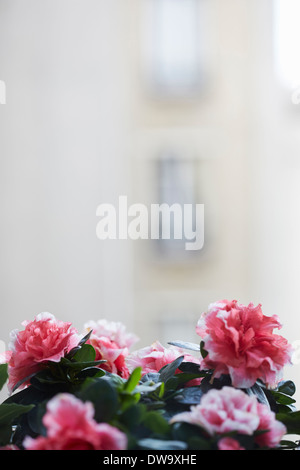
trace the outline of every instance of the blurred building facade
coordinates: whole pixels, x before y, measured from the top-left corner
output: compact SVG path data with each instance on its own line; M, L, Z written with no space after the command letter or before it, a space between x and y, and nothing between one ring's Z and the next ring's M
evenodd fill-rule
M235 298L242 303L261 303L266 315L278 314L284 325L283 332L291 342L300 339L297 296L300 265L298 206L300 197L299 132L300 106L291 100L293 89L283 85L276 70L278 31L277 0L271 0L101 0L0 0L0 79L6 83L6 105L0 105L0 148L1 278L0 315L1 339L8 341L9 332L41 311L50 311L60 319L73 322L79 330L87 320L102 318L122 321L141 338L140 347L159 339L163 343L177 339L196 341L195 324L210 302L224 298ZM156 204L166 197L205 204L205 245L199 253L187 253L173 243L158 244L151 240L99 240L96 236L96 207L102 203L118 204L119 195L127 195L129 203ZM300 371L296 365L293 372L295 381L300 381Z

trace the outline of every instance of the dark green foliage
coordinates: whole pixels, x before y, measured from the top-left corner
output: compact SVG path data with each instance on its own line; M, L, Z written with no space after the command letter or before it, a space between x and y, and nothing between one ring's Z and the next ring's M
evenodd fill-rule
M142 376L142 368L136 368L126 380L101 368L103 361L95 361L96 354L93 347L87 343L90 333L58 363L49 363L41 370L30 377L30 385L26 388L17 390L0 407L0 446L14 444L21 448L25 436L34 437L47 434L42 420L49 400L59 393L71 393L84 402L92 402L94 409L94 419L98 422L105 422L117 427L128 435L129 449L152 450L213 450L218 448L218 437L209 436L202 427L183 422L169 421L181 412L189 411L191 406L199 404L203 395L212 389L220 389L225 386L232 386L230 376L224 375L217 379L213 379L213 370L201 370L198 364L184 361L184 356L179 357L156 373L150 373ZM294 398L295 386L291 380L280 383L276 390L269 390L263 383L258 382L244 392L250 395L255 395L258 401L268 406L286 426L289 434L300 434L300 412L296 411ZM256 449L255 436L248 436L230 433L246 449ZM191 343L176 342L171 344L199 352L204 357L206 353L203 342L198 346ZM6 364L0 366L0 389L4 385L8 377ZM297 442L284 440L281 449L297 449ZM22 381L17 387L22 387Z

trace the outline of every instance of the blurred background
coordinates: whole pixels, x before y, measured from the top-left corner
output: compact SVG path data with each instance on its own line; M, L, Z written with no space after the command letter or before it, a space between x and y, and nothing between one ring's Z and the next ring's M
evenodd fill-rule
M0 339L8 345L10 331L43 311L49 311L61 320L70 321L81 331L85 322L102 318L122 322L141 338L136 347L148 345L158 338L164 345L175 339L196 342L195 326L200 315L211 302L224 298L261 304L265 315L277 314L284 325L280 333L299 348L300 338L299 286L300 278L300 32L298 24L300 4L297 0L19 0L0 0L0 78L6 85L6 104L0 104ZM205 206L205 247L199 252L186 252L180 242L147 240L99 240L96 236L96 208L103 203L118 205L119 195L128 195L128 204L141 203L147 205L159 202L199 203ZM300 363L285 372L300 387Z

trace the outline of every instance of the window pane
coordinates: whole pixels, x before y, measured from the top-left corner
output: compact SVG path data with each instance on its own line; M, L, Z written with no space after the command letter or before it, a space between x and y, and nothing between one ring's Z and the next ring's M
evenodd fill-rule
M159 93L170 95L183 95L193 93L199 86L201 77L200 68L199 23L199 0L145 0L145 26L147 47L146 52L147 79L155 90Z
M300 29L299 25L300 15L300 0L275 0L274 5L274 57L276 72L279 79L283 85L289 88L297 86L300 84Z

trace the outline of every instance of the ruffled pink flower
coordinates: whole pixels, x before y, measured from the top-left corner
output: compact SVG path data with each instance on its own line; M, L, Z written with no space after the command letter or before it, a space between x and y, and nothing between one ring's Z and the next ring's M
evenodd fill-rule
M171 419L170 423L181 422L187 422L201 427L211 436L221 436L228 433L235 432L246 435L253 436L256 431L268 431L263 434L258 434L255 438L255 442L260 446L273 448L277 446L286 432L285 426L276 420L275 415L267 406L259 403L254 395L249 396L241 390L225 386L220 390L212 389L203 396L199 405L193 406L190 411L177 414Z
M268 430L268 432L260 434L256 437L256 441L261 447L265 447L274 448L279 443L286 432L286 428L284 424L277 420L275 413L270 411L267 407L262 404L258 403L258 413L260 421L259 423L258 430Z
M125 360L129 353L129 348L139 340L134 334L126 332L126 327L120 322L112 322L104 319L96 321L90 321L85 324L85 331L93 331L87 343L92 345L96 352L96 360L105 360L106 362L100 365L101 368L109 372L119 375L123 378L127 379L129 376L129 371L127 366Z
M234 451L241 450L245 450L245 448L241 446L239 442L235 439L230 437L225 437L221 439L220 439L218 443L218 450L229 450Z
M193 356L185 352L180 348L173 346L166 348L158 341L149 346L138 350L129 355L126 361L131 371L138 367L142 367L142 375L159 372L163 367L169 364L179 357L184 355L184 362L192 362L200 365L200 361ZM198 385L202 379L195 379L187 383L189 386L194 385ZM176 373L181 372L178 369Z
M192 411L180 413L173 418L171 422L183 421L203 427L211 436L216 434L220 435L234 431L248 435L252 435L259 425L259 417L257 411L257 399L253 396L250 397L240 390L232 387L224 387L220 390L212 389L203 396L199 405L190 407Z
M205 343L204 347L208 354L201 364L201 369L214 369L214 377L219 377L223 374L229 374L235 387L244 388L251 387L259 378L270 387L276 386L283 376L283 369L286 364L291 363L292 348L285 338L273 333L273 329L282 327L276 315L269 317L262 314L261 305L255 306L251 303L247 306L238 304L236 300L232 301L224 300L211 305L207 313L203 314L198 322L196 331Z
M31 376L47 365L49 361L54 362L58 362L74 347L78 345L80 338L75 329L71 327L71 323L67 323L56 320L52 314L47 313L43 313L38 315L33 321L26 321L21 324L25 327L23 331L14 330L11 334L10 350L8 353L10 357L8 363L8 371L9 377L8 388L10 392L16 387L19 382ZM23 388L29 384L29 378L19 386Z
M119 348L117 344L108 338L104 336L99 337L92 333L87 343L92 345L96 351L96 355L95 360L104 360L105 362L100 365L101 369L106 370L106 371L120 376L125 379L129 378L130 373L125 361L126 357L128 356L129 352L127 348Z
M127 331L125 326L122 322L117 322L109 321L105 319L101 319L96 322L92 321L87 322L84 326L86 331L93 330L93 334L99 337L105 337L109 339L115 343L119 348L125 348L130 349L130 347L138 341L138 337L134 334Z
M142 367L142 375L149 373L154 373L158 372L161 368L172 362L177 358L181 356L180 351L176 348L164 348L158 340L150 346L145 347L131 353L127 359L127 363L131 371L138 367Z
M127 448L127 438L125 434L118 429L106 423L97 423L94 419L94 410L93 405L89 402L84 403L73 395L65 393L57 395L47 403L47 411L43 418L43 423L46 429L47 437L41 436L34 438L27 436L23 442L23 445L26 450L123 450Z

